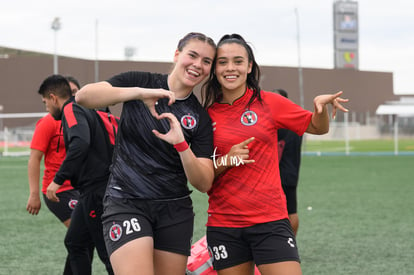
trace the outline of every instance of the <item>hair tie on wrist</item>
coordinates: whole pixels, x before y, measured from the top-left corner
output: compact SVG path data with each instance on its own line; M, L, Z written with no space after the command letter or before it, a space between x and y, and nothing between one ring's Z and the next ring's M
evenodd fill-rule
M177 151L178 152L182 152L188 149L189 147L188 143L184 140L183 142L175 144L174 147Z

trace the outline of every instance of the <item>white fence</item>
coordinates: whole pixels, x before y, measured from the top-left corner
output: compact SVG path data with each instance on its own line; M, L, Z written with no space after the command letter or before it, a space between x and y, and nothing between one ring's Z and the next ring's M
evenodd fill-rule
M48 113L42 112L38 113L12 113L0 114L0 148L3 149L1 154L4 156L15 156L30 155L30 150L29 148L31 139L33 135L34 129L34 125L25 127L21 127L10 129L7 127L3 127L3 120L6 119L36 118L40 118L46 115Z
M384 117L379 116L369 118L368 114L362 120L365 124L356 121L357 115L345 113L339 117L339 120L331 121L329 133L322 135L315 135L305 134L304 139L309 141L320 140L324 141L335 140L344 141L345 145L345 153L349 155L349 142L353 140L372 140L386 138L394 138L394 154L398 154L398 138L414 138L414 131L409 130L414 127L414 117L409 118L405 117L386 116ZM3 127L3 119L13 119L33 117L42 117L48 113L20 113L18 114L0 114L0 151L3 156L11 156L28 155L30 152L29 146L34 130L35 125L10 129ZM351 116L351 121L348 120Z

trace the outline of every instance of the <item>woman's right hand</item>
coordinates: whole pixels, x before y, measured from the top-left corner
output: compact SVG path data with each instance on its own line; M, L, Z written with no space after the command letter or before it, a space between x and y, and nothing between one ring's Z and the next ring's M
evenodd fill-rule
M213 159L215 178L229 168L252 163L256 161L249 158L249 149L248 144L254 140L254 137L251 137L238 144L233 145L230 150L226 155L217 157L216 159L215 152L214 153Z
M242 164L247 164L256 162L254 161L256 160L249 159L249 149L248 145L256 138L252 137L251 137L238 144L233 145L232 147L225 157L227 157L227 166L238 166ZM230 161L230 160L234 160L235 161Z
M159 115L156 111L155 106L156 105L158 100L162 98L168 98L169 100L168 105L174 104L175 100L175 94L171 91L163 89L151 89L137 88L141 90L139 97L139 101L140 99L147 107L155 118L160 119Z

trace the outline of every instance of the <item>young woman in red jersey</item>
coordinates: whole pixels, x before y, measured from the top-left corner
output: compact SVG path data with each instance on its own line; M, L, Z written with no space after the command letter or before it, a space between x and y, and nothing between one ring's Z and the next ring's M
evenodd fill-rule
M329 126L328 104L333 104L333 115L339 110L348 111L340 104L348 100L340 98L342 92L317 96L314 100L314 113L305 110L279 94L263 91L259 88L260 71L251 48L239 34L223 35L217 46L217 54L209 79L202 88L203 102L208 111L213 123L215 152L214 161L216 177L212 188L208 191L209 199L207 230L207 242L213 257L213 264L219 275L246 275L254 273L254 265L257 265L262 275L273 274L302 275L299 256L294 234L289 223L285 196L281 185L279 172L277 130L281 128L289 129L302 136L305 131L312 134L324 134L328 132Z

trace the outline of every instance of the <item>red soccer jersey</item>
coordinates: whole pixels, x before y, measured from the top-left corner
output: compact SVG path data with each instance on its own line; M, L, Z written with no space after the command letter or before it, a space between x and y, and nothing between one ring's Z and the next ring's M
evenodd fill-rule
M33 149L38 150L44 153L44 162L45 168L42 183L42 192L46 195L46 190L49 184L53 181L54 177L66 155L65 145L62 132L61 131L61 121L56 121L49 113L46 116L40 119L37 123L32 139L30 148ZM56 192L60 192L73 189L68 179Z
M287 218L286 199L281 184L279 172L277 128L288 128L302 136L309 124L312 116L311 112L303 109L289 100L278 94L262 91L262 104L256 100L247 109L247 104L252 95L252 91L248 88L246 93L231 105L215 103L208 110L213 122L215 154L215 165L220 165L216 157L227 154L233 145L237 144L251 137L255 137L254 141L249 144L249 159L254 159L255 163L248 164L230 168L217 177L212 188L208 191L209 199L208 219L207 226L233 227L245 227L253 225Z

